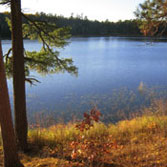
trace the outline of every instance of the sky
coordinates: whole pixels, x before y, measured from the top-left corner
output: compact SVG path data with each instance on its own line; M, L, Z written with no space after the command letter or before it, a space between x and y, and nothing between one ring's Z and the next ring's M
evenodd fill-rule
M136 18L135 17L133 13L136 9L139 4L145 1L143 0L22 0L22 8L25 13L31 13L42 12L55 14L59 15L63 15L66 17L70 17L73 12L74 16L83 14L83 16L87 16L89 20L95 20L104 21L107 19L110 21L114 21L130 19ZM0 12L10 10L5 7L0 6Z

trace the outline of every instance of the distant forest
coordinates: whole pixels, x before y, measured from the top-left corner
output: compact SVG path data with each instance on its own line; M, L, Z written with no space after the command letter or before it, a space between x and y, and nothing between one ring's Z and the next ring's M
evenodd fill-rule
M42 12L42 13L31 14L27 14L27 16L34 20L41 21L49 22L52 23L56 23L57 26L60 27L68 26L71 27L71 32L72 36L140 36L142 35L137 25L137 21L135 20L128 20L115 22L111 22L107 20L102 22L95 20L96 21L88 20L87 16L79 15L75 16L75 18L72 14L69 18L67 18L63 16L59 16L50 14L46 14ZM4 13L0 13L0 35L2 38L6 38L10 39L11 37L11 33L5 18L8 17L10 18L10 14L6 12ZM23 24L25 22L24 18L23 20Z

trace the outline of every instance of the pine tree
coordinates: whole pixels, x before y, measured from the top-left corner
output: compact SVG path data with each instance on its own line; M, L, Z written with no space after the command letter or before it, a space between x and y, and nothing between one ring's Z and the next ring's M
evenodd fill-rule
M27 150L27 132L28 128L27 119L26 109L25 86L25 81L30 81L28 82L32 83L37 80L29 77L29 70L33 69L40 73L61 72L66 71L73 74L77 74L77 68L73 64L72 59L68 58L63 59L59 57L59 52L54 49L58 47L61 48L68 44L67 40L70 36L68 27L59 28L54 24L49 24L45 22L32 20L21 12L21 0L0 0L1 4L8 4L11 8L11 14L12 18L11 23L8 19L8 22L11 28L12 34L12 49L5 55L7 73L9 73L13 76L14 98L15 127L15 131L18 143L18 144L22 150ZM38 39L43 45L39 52L34 51L32 52L24 51L23 42L23 33L24 37L32 39ZM22 25L22 16L27 20L27 24Z
M161 36L166 30L167 22L167 1L165 0L146 0L144 3L140 4L138 8L135 13L135 14L138 19L139 27L144 35L148 35L150 36L157 35Z
M26 150L27 148L27 134L28 128L27 121L26 106L25 87L25 79L24 60L24 49L23 44L22 25L21 6L21 1L19 0L11 0L11 8L12 28L12 50L13 60L12 58L13 65L12 63L13 71L13 85L14 91L13 89L14 97L14 103L15 123L15 131L18 142L22 150Z

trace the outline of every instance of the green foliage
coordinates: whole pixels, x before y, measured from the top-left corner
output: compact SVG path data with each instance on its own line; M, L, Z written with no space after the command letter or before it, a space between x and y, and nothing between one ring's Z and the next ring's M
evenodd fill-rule
M63 58L59 58L59 52L54 49L59 48L61 48L68 44L67 40L70 38L70 29L69 27L65 27L57 28L56 24L39 21L34 21L30 19L26 16L24 14L24 17L28 20L28 24L23 24L23 36L32 40L36 39L43 44L41 50L38 52L34 51L32 52L26 51L25 53L26 57L25 58L26 62L26 66L30 68L31 69L35 70L40 73L49 73L62 72L66 71L70 73L77 74L77 69L73 64L73 63L72 59L68 58L64 59Z
M29 70L30 69L37 71L39 73L45 74L50 73L64 72L67 71L67 72L77 74L77 68L71 64L73 64L73 63L72 59L68 58L64 59L60 59L58 58L59 52L55 51L52 50L54 49L50 49L50 50L42 48L39 52L34 51L32 52L26 51L25 54L26 54L25 61L26 68Z
M65 46L69 42L65 41L71 37L69 33L70 33L70 28L68 27L63 27L59 28L55 25L57 24L35 21L28 21L28 24L23 24L23 36L24 38L28 38L32 40L38 39L39 41L43 43L43 47L45 50L48 46L55 47L60 47L60 48ZM27 16L26 18L28 18Z
M59 56L59 52L55 49L60 48L61 48L68 44L68 39L72 36L68 33L70 32L70 28L68 27L63 27L59 28L55 25L57 24L49 23L48 23L44 21L35 21L30 19L30 18L23 14L26 20L27 18L27 23L23 24L23 36L24 38L28 38L32 40L34 40L38 39L38 41L42 43L42 47L40 51L25 51L25 69L26 77L30 75L30 70L34 70L42 74L53 73L64 72L66 71L72 74L78 75L77 74L77 70L76 66L73 65L73 62L71 58L60 58ZM9 51L4 57L5 57L5 64L8 77L12 77L12 53L11 55ZM7 23L11 30L11 22L9 18L6 18ZM29 78L25 79L31 83L32 83L31 79ZM34 78L33 81L35 81Z
M150 36L157 35L162 35L165 31L166 33L166 29L167 7L167 1L161 0L147 0L142 4L140 4L138 9L136 10L135 14L139 21L139 27L144 35L152 35Z

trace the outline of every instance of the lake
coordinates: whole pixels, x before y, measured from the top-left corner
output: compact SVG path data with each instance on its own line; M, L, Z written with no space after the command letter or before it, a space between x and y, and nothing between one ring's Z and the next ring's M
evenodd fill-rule
M141 106L148 106L153 98L166 98L167 92L167 39L155 40L151 40L144 38L104 37L91 37L87 38L72 38L69 45L59 51L62 57L72 57L76 66L78 67L78 76L71 75L67 73L51 74L43 76L33 72L32 73L40 82L33 86L26 84L28 115L30 120L34 120L38 112L41 115L49 115L53 118L60 118L68 121L77 117L81 117L82 113L90 109L94 106L97 106L104 115L104 121L115 121L121 115L122 111L126 113L133 111L137 111ZM27 50L40 50L41 44L36 41L25 40L24 45ZM5 39L2 43L4 54L11 46L11 41ZM12 82L10 78L8 81L10 97L12 102Z

